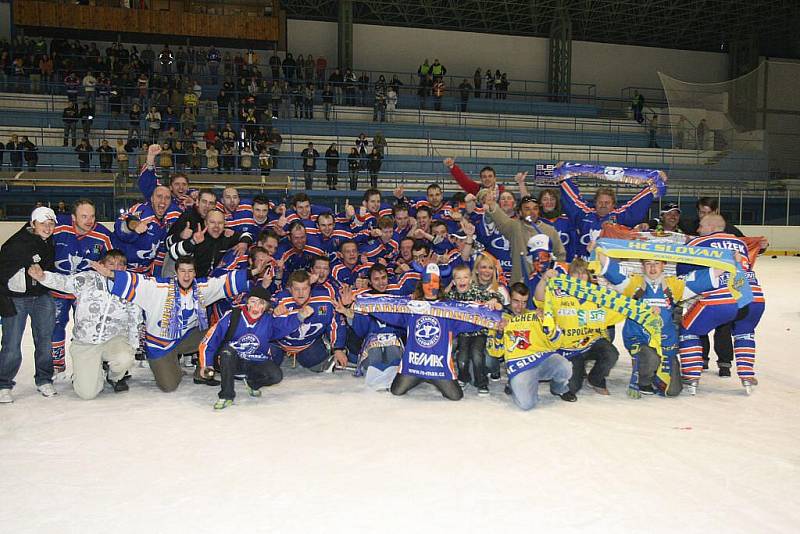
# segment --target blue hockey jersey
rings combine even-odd
[[[57,223],[52,236],[55,249],[54,261],[55,265],[55,272],[62,274],[69,275],[88,270],[90,261],[98,261],[105,253],[113,248],[112,239],[112,234],[104,225],[96,224],[87,234],[79,234],[73,223],[71,215],[57,215]],[[63,298],[74,298],[74,296],[62,293],[52,292],[53,294]]]
[[[320,337],[327,336],[330,341],[331,349],[342,349],[345,345],[345,333],[344,322],[339,314],[335,310],[334,303],[327,288],[321,287],[313,287],[307,304],[313,308],[314,313],[308,318],[294,331],[278,340],[277,344],[286,352],[297,353],[309,347]],[[290,312],[299,308],[288,290],[282,290],[273,296],[273,303],[277,306],[284,303]]]
[[[165,218],[157,217],[149,202],[134,205],[115,222],[114,238],[119,248],[125,253],[128,263],[128,270],[132,272],[152,274],[158,277],[166,252],[165,242],[169,225]],[[139,234],[129,229],[127,224],[128,220],[138,220],[147,224],[146,232]]]
[[[301,323],[299,315],[295,313],[280,317],[274,317],[267,312],[257,319],[252,319],[246,310],[242,310],[236,329],[230,337],[229,345],[237,352],[239,358],[250,361],[264,361],[271,357],[269,350],[271,342],[284,337],[298,329]],[[206,334],[199,347],[199,360],[202,367],[212,367],[214,363],[214,358],[224,341],[231,319],[232,311],[228,311]]]

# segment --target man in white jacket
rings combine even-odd
[[[38,264],[28,268],[28,274],[43,285],[55,290],[76,295],[75,319],[70,354],[73,364],[73,388],[78,396],[87,400],[95,398],[103,389],[105,379],[113,386],[115,392],[127,391],[128,372],[134,362],[134,352],[139,343],[138,324],[142,322],[142,314],[139,307],[108,292],[106,278],[94,271],[87,271],[69,275],[45,271]],[[99,263],[112,271],[125,271],[127,262],[125,255],[120,250],[109,250]],[[108,366],[108,372],[106,377],[103,367],[104,361]]]

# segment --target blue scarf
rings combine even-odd
[[[179,339],[182,333],[180,297],[181,291],[177,278],[173,278],[168,291],[167,299],[165,303],[162,319],[162,325],[166,325],[162,330],[162,334],[166,339],[173,340]],[[198,289],[197,281],[195,279],[192,284],[191,293],[191,297],[194,302],[194,308],[198,317],[199,330],[204,330],[208,329],[208,319],[207,319],[204,300]]]

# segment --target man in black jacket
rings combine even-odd
[[[35,349],[35,382],[38,390],[45,398],[57,394],[53,385],[53,364],[51,356],[51,340],[55,322],[55,305],[48,289],[41,285],[28,274],[28,268],[35,264],[48,271],[55,271],[53,235],[57,217],[51,208],[39,207],[32,211],[31,221],[12,236],[0,249],[0,311],[3,317],[2,344],[0,351],[0,404],[13,402],[11,391],[15,384],[14,380],[22,362],[21,342],[29,315],[31,319],[31,327]]]
[[[38,147],[25,136],[21,136],[20,143],[24,151],[24,158],[29,172],[36,172],[36,168],[38,161]]]
[[[302,164],[304,175],[305,186],[306,190],[312,190],[313,184],[314,171],[316,170],[316,161],[320,154],[314,147],[313,143],[308,143],[308,147],[301,152]]]
[[[22,171],[23,151],[22,143],[18,140],[18,136],[14,133],[6,145],[6,151],[9,155],[9,161],[13,171],[16,172]]]
[[[237,232],[226,231],[224,214],[219,210],[215,208],[207,212],[204,226],[198,224],[192,230],[191,237],[173,241],[169,247],[170,256],[175,260],[185,256],[194,257],[195,271],[199,277],[208,277],[226,253],[240,242],[242,235]],[[185,227],[181,234],[180,238],[188,231]]]
[[[71,138],[71,146],[76,147],[77,129],[77,123],[79,119],[79,111],[77,103],[73,102],[65,108],[62,113],[62,120],[64,124],[63,144],[64,148],[68,146],[68,139]]]

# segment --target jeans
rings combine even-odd
[[[570,389],[568,381],[572,373],[572,367],[568,360],[558,353],[554,353],[543,361],[534,367],[514,375],[509,382],[512,398],[516,405],[523,410],[529,410],[535,408],[539,401],[538,390],[540,381],[550,380],[550,391],[556,395],[564,394]]]
[[[312,170],[304,170],[304,183],[306,190],[312,190],[313,188],[314,171]]]
[[[486,335],[471,335],[460,334],[457,338],[457,357],[459,373],[458,377],[460,381],[467,383],[471,382],[470,365],[472,366],[472,373],[473,385],[477,388],[488,387],[488,379],[485,364]]]
[[[68,140],[71,140],[71,146],[76,147],[77,128],[77,124],[74,122],[67,122],[64,126],[63,146],[65,147],[68,146]]]
[[[35,374],[35,383],[37,387],[47,383],[52,383],[53,373],[53,364],[51,354],[51,342],[55,321],[55,305],[52,297],[48,294],[32,297],[11,297],[16,309],[16,315],[3,318],[2,329],[2,338],[0,352],[0,389],[11,389],[15,384],[14,380],[22,362],[22,354],[21,343],[28,316],[31,320],[31,327],[34,344]]]
[[[587,349],[571,358],[572,366],[572,375],[569,381],[569,391],[575,393],[581,389],[585,376],[588,380],[589,384],[594,387],[601,388],[606,388],[606,378],[616,363],[618,359],[619,354],[616,348],[605,338],[601,338],[596,341]],[[594,360],[595,363],[587,378],[586,370],[586,361]]]
[[[639,380],[639,386],[652,386],[654,378],[660,364],[660,358],[655,349],[646,345],[639,345],[637,350],[631,350],[631,356],[637,357]],[[670,355],[670,384],[666,392],[666,396],[676,396],[682,391],[681,376],[681,370],[680,363],[676,354]]]

